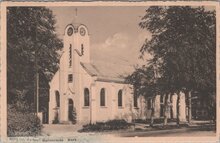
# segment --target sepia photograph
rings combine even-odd
[[[215,5],[123,5],[116,6],[110,5],[99,5],[87,6],[79,5],[59,6],[50,5],[46,6],[6,6],[6,48],[7,76],[6,80],[7,108],[7,136],[12,140],[21,137],[38,137],[47,142],[65,141],[65,137],[73,142],[85,140],[89,142],[99,138],[122,138],[167,137],[181,137],[185,138],[196,137],[216,137],[217,112],[216,107],[217,101],[216,76],[217,18]]]

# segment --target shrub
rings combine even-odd
[[[76,124],[76,119],[77,113],[76,115],[76,110],[75,107],[71,113],[72,114],[71,116],[72,118],[71,117],[72,124]]]
[[[14,105],[8,105],[8,136],[12,137],[19,136],[35,136],[40,134],[42,125],[41,127],[40,119],[33,114],[34,113],[28,112],[21,112],[16,110],[13,106]]]
[[[146,120],[140,119],[137,119],[133,120],[133,122],[138,123],[150,124],[151,120],[152,119],[144,119]],[[164,122],[164,119],[162,118],[157,118],[155,119],[154,120],[154,124],[160,124]],[[168,119],[168,123],[171,122],[176,122],[176,119]]]
[[[83,126],[83,129],[80,130],[80,132],[84,132],[97,131],[99,132],[104,131],[110,131],[115,130],[128,129],[132,127],[133,125],[132,123],[128,123],[124,120],[110,120],[106,122],[98,122],[95,124],[88,124]]]
[[[21,136],[33,136],[40,135],[42,126],[40,120],[37,116],[33,114],[32,106],[28,104],[25,100],[25,98],[24,94],[18,94],[17,96],[17,100],[12,103],[8,104],[8,126],[7,130],[8,136],[12,137]]]
[[[56,111],[55,117],[53,121],[52,120],[52,124],[59,124],[59,122],[58,111]]]

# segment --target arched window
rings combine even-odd
[[[56,107],[60,107],[60,96],[59,91],[56,90],[55,93],[56,103]]]
[[[100,92],[100,106],[106,106],[105,99],[106,101],[105,97],[106,99],[105,94],[105,89],[103,87]]]
[[[88,100],[90,100],[89,95],[89,90],[90,89],[86,88],[84,90],[84,106],[89,106],[90,101]]]
[[[121,107],[122,107],[123,98],[122,95],[122,90],[119,90],[118,95],[118,106]]]

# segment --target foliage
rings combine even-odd
[[[137,119],[133,121],[136,123],[141,123],[150,124],[151,120],[149,119],[144,119],[146,120],[141,119]],[[154,119],[154,124],[159,124],[163,123],[163,118],[156,118],[158,119]],[[176,119],[168,119],[168,123],[171,123],[176,121]]]
[[[54,120],[51,122],[54,124],[59,124],[60,122],[59,121],[59,117],[58,110],[56,110]]]
[[[197,7],[193,8],[188,6],[180,7],[173,6],[171,7],[155,7],[153,6],[146,10],[146,15],[142,18],[142,22],[140,22],[140,28],[146,29],[152,33],[152,38],[146,41],[141,49],[142,57],[146,51],[153,55],[153,58],[149,60],[150,65],[153,65],[160,76],[158,79],[158,84],[161,90],[166,93],[167,92],[171,93],[176,92],[182,90],[203,90],[208,93],[215,93],[215,72],[215,68],[216,64],[215,60],[216,54],[216,35],[215,31],[216,27],[215,18],[215,11],[208,11],[203,7]]]
[[[17,95],[17,99],[14,103],[10,104],[8,104],[8,136],[12,137],[19,136],[33,136],[40,135],[42,126],[40,122],[40,119],[30,111],[31,106],[30,108],[29,104],[24,100],[24,94],[19,94],[21,95]],[[22,93],[24,93],[23,91]]]
[[[124,120],[110,120],[106,122],[98,122],[95,124],[88,124],[83,126],[83,129],[80,130],[80,132],[89,132],[96,131],[100,132],[105,131],[110,131],[115,130],[128,129],[132,127],[134,125],[130,123],[128,123]]]
[[[76,124],[77,115],[76,110],[73,106],[73,109],[70,114],[71,114],[69,118],[69,120],[73,123],[71,124]]]
[[[146,9],[146,14],[143,16],[139,26],[151,33],[151,38],[146,40],[140,50],[141,55],[140,57],[144,59],[145,53],[149,53],[152,58],[148,59],[145,66],[136,69],[136,70],[132,75],[128,77],[130,83],[134,85],[135,91],[141,91],[137,94],[143,95],[147,97],[157,95],[155,94],[165,95],[167,100],[168,95],[183,92],[188,96],[190,92],[195,91],[205,94],[209,99],[213,99],[212,96],[216,96],[216,14],[214,10],[209,10],[203,7],[177,6],[152,6]],[[216,108],[214,104],[210,104],[213,110]],[[153,91],[153,95],[149,95],[149,90]],[[153,70],[154,76],[148,72]],[[148,82],[153,81],[155,82]]]
[[[14,94],[12,94],[12,90],[22,90],[26,89],[30,94],[28,95],[34,95],[34,79],[36,72],[41,71],[50,79],[55,72],[57,71],[58,67],[59,54],[57,53],[62,47],[62,41],[58,37],[55,31],[55,25],[56,21],[52,12],[52,11],[47,8],[43,7],[8,7],[7,10],[7,73],[8,77],[7,79],[8,95],[9,101],[13,101]],[[35,67],[35,60],[38,66],[39,67]],[[29,98],[33,100],[33,97]]]
[[[156,85],[156,79],[153,66],[143,66],[141,67],[136,67],[136,70],[130,75],[126,78],[126,81],[134,86],[134,91],[136,95],[145,95],[143,96],[147,98],[150,97],[155,96],[158,91],[158,89]]]

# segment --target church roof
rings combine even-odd
[[[131,66],[123,64],[123,65],[111,63],[97,62],[93,62],[95,63],[81,63],[82,66],[88,74],[92,76],[96,76],[98,81],[111,82],[125,83],[125,78],[134,71],[134,68]]]

